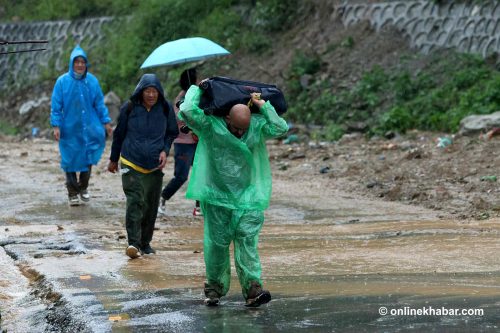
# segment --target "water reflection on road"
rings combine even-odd
[[[242,306],[242,298],[234,288],[218,308],[209,308],[202,305],[200,288],[174,288],[145,291],[142,287],[138,290],[92,291],[98,298],[112,322],[112,332],[148,332],[152,331],[181,332],[311,332],[354,331],[358,332],[389,331],[493,331],[498,328],[499,316],[498,291],[491,293],[491,287],[485,287],[493,281],[498,281],[498,276],[470,275],[455,276],[443,275],[432,277],[433,283],[428,287],[429,276],[423,275],[407,276],[373,276],[309,278],[298,282],[288,278],[284,281],[278,278],[273,279],[267,285],[273,292],[274,299],[269,305],[256,309],[248,309]],[[410,309],[429,311],[445,309],[483,309],[484,315],[464,315],[454,316],[432,315],[413,316],[407,315],[380,315],[379,310],[382,306],[390,310],[405,310],[409,313]],[[467,281],[482,281],[483,286],[471,286]],[[462,279],[462,284],[455,282]]]
[[[0,295],[2,314],[2,328],[12,332],[36,331],[147,332],[328,332],[471,331],[494,332],[500,330],[500,262],[497,255],[500,251],[500,221],[450,221],[437,218],[435,212],[394,203],[369,201],[305,180],[299,183],[281,179],[275,180],[273,198],[260,239],[259,252],[262,260],[264,285],[271,291],[274,300],[258,309],[246,309],[234,268],[231,289],[218,308],[208,308],[203,305],[202,288],[205,274],[203,256],[203,218],[190,216],[194,204],[185,199],[182,191],[170,203],[167,216],[159,218],[152,245],[157,251],[156,255],[130,261],[124,254],[126,242],[123,218],[125,207],[118,176],[96,173],[92,187],[93,199],[89,205],[69,208],[63,195],[51,190],[55,183],[62,182],[58,168],[36,169],[36,162],[19,168],[15,158],[5,158],[0,170],[2,181],[0,207]],[[425,313],[433,309],[482,309],[484,314],[439,315]],[[37,171],[38,185],[34,186],[29,175]],[[57,150],[46,149],[38,153],[53,156]],[[40,158],[35,150],[32,163]],[[420,309],[423,315],[408,314]],[[399,309],[407,313],[394,315]]]

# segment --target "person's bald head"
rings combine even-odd
[[[228,126],[229,131],[238,138],[241,138],[249,128],[251,119],[251,112],[248,106],[243,104],[236,104],[230,109],[229,113],[226,117],[226,121]]]

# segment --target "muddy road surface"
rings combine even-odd
[[[231,289],[218,308],[208,308],[203,305],[204,268],[202,239],[203,217],[192,217],[194,203],[184,198],[185,187],[167,204],[167,214],[158,219],[152,244],[158,254],[131,260],[125,256],[126,236],[124,225],[125,201],[119,176],[105,172],[108,151],[99,165],[94,168],[89,190],[93,199],[87,204],[76,207],[68,207],[63,174],[59,167],[58,149],[54,142],[39,139],[34,141],[0,142],[0,290],[1,332],[383,332],[457,332],[466,331],[497,332],[500,328],[500,219],[456,220],[444,218],[435,211],[399,203],[372,199],[345,192],[339,183],[279,171],[275,162],[273,197],[261,235],[259,249],[262,262],[265,287],[271,291],[274,300],[258,309],[246,309],[234,269]],[[169,158],[164,183],[173,175],[173,160]]]

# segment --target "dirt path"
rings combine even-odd
[[[184,198],[184,189],[168,204],[168,214],[158,220],[153,245],[158,251],[158,255],[131,261],[124,254],[126,242],[123,224],[125,204],[119,176],[105,172],[105,159],[93,171],[90,188],[92,199],[89,205],[68,208],[64,186],[64,176],[58,165],[58,151],[54,141],[0,142],[0,291],[2,328],[10,332],[39,331],[89,331],[98,332],[147,331],[153,329],[184,332],[200,331],[219,332],[222,326],[242,332],[279,331],[297,331],[320,332],[336,330],[373,331],[395,331],[401,328],[487,330],[499,327],[500,263],[496,254],[500,249],[500,219],[460,220],[441,218],[442,213],[413,205],[371,199],[344,191],[355,183],[343,178],[315,176],[309,164],[300,159],[291,159],[287,168],[273,157],[299,148],[280,145],[270,145],[274,171],[273,201],[267,212],[259,249],[263,267],[264,281],[273,294],[273,302],[256,312],[245,311],[235,275],[229,295],[218,310],[209,311],[200,304],[204,271],[202,239],[203,218],[191,216],[193,203]],[[380,316],[379,309],[383,306],[392,309],[411,307],[482,308],[484,315],[436,316]],[[164,181],[172,175],[171,159]]]

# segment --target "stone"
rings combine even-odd
[[[475,135],[482,132],[486,132],[491,129],[496,127],[500,127],[500,111],[487,115],[473,115],[463,118],[460,123],[460,128],[458,133],[461,135]]]

